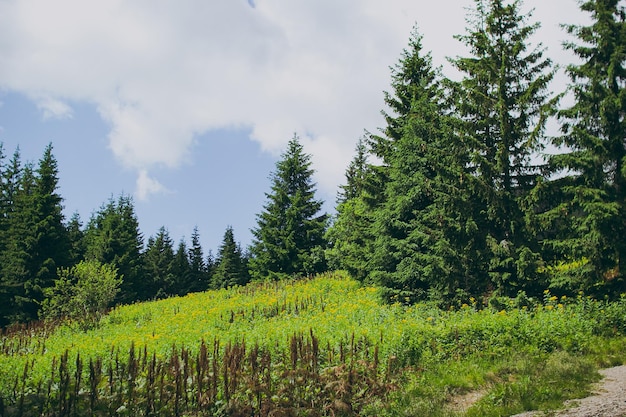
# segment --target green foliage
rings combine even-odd
[[[476,7],[468,21],[468,33],[457,38],[467,45],[473,56],[450,60],[465,76],[459,83],[446,80],[432,66],[430,55],[422,53],[421,36],[414,32],[398,64],[392,68],[392,93],[385,93],[385,102],[391,111],[385,113],[386,125],[381,136],[370,135],[369,142],[376,164],[367,165],[367,151],[361,144],[346,174],[347,178],[337,209],[337,216],[328,235],[332,247],[326,252],[333,266],[343,268],[361,280],[385,285],[392,300],[412,301],[428,298],[450,302],[458,291],[480,295],[495,290],[500,295],[513,295],[522,290],[537,295],[545,286],[544,265],[537,225],[535,194],[531,194],[544,172],[546,166],[534,164],[533,158],[545,143],[543,135],[547,118],[555,112],[556,98],[550,97],[548,86],[554,73],[540,46],[532,50],[529,41],[539,24],[527,24],[528,17],[521,14],[519,0],[508,4],[500,0],[476,1]]]
[[[452,85],[457,113],[465,123],[459,132],[470,158],[467,168],[477,178],[471,185],[474,220],[487,240],[477,245],[477,251],[483,254],[477,258],[485,275],[489,275],[492,285],[499,291],[510,296],[521,290],[539,292],[543,286],[536,272],[542,263],[538,241],[528,224],[533,222],[534,210],[525,201],[542,173],[542,166],[535,163],[532,158],[545,144],[543,134],[547,118],[555,112],[556,98],[550,98],[549,84],[554,74],[551,61],[544,58],[541,46],[531,50],[529,40],[540,24],[527,24],[528,16],[520,12],[521,1],[507,3],[501,0],[477,0],[474,13],[468,20],[470,27],[467,34],[457,37],[471,50],[472,56],[457,58],[451,61],[465,76],[461,82]]]
[[[626,129],[624,114],[626,107],[626,91],[623,86],[626,81],[626,11],[618,0],[598,0],[581,2],[580,8],[591,15],[591,24],[587,26],[565,25],[569,34],[576,36],[578,43],[569,42],[564,45],[579,58],[582,63],[566,68],[571,80],[570,91],[576,100],[572,106],[559,112],[562,134],[554,140],[555,145],[565,147],[564,152],[551,157],[551,169],[567,174],[547,185],[546,193],[552,197],[542,215],[543,226],[548,230],[545,249],[554,253],[556,262],[586,257],[589,261],[570,282],[558,282],[554,284],[576,291],[618,294],[626,289],[623,263],[626,258],[626,244],[622,238],[626,229],[626,147],[624,140]]]
[[[29,321],[36,318],[45,288],[51,286],[56,276],[57,267],[67,266],[70,260],[70,246],[68,233],[63,223],[64,219],[61,205],[62,199],[57,192],[58,182],[57,162],[52,153],[52,146],[48,145],[35,170],[31,163],[21,168],[19,148],[15,153],[10,165],[3,174],[3,188],[2,192],[5,212],[2,213],[2,250],[0,254],[1,267],[0,292],[5,311],[1,311],[0,324]]]
[[[235,242],[233,230],[231,226],[226,229],[223,240],[218,252],[217,263],[212,279],[212,287],[216,289],[222,288],[226,288],[238,285],[244,285],[249,281],[249,277],[246,263],[243,254],[239,245]]]
[[[134,205],[131,197],[121,194],[117,201],[112,198],[91,217],[85,232],[85,260],[95,260],[104,264],[112,264],[118,269],[123,281],[117,302],[130,302],[140,299],[147,299],[148,295],[144,293],[144,286],[142,273],[141,254],[143,247],[143,238],[139,230],[138,220],[134,210]]]
[[[70,220],[66,227],[70,244],[70,264],[76,264],[84,259],[86,250],[85,234],[79,214],[75,212],[70,219]]]
[[[454,120],[447,114],[446,99],[437,73],[432,68],[430,55],[422,56],[421,38],[416,33],[410,41],[410,50],[406,51],[393,73],[392,84],[395,90],[395,97],[387,96],[387,101],[404,112],[393,119],[388,117],[390,137],[386,153],[379,156],[385,159],[388,180],[385,186],[385,199],[377,208],[374,214],[373,234],[375,238],[371,262],[372,266],[371,276],[373,280],[389,288],[390,295],[412,300],[422,297],[429,291],[448,296],[466,283],[473,272],[467,267],[473,263],[468,261],[466,248],[471,238],[466,231],[468,199],[466,191],[460,185],[472,181],[464,174],[464,154],[454,136]]]
[[[538,358],[519,357],[508,367],[504,369],[496,369],[496,376],[493,389],[468,411],[467,416],[494,416],[511,415],[527,411],[540,409],[549,410],[560,408],[563,402],[568,399],[583,397],[589,393],[588,387],[591,382],[597,381],[598,375],[592,362],[588,359],[577,357],[565,352],[556,352],[549,355],[542,355]],[[509,375],[515,375],[515,379],[505,380]]]
[[[176,278],[172,290],[172,294],[183,296],[190,292],[190,288],[192,284],[192,274],[187,245],[183,238],[181,239],[174,255],[171,268],[173,274]]]
[[[353,159],[346,170],[345,176],[346,178],[346,184],[340,186],[337,202],[339,205],[344,202],[360,197],[367,190],[368,172],[368,147],[365,138],[360,138],[357,143],[355,151],[355,155]]]
[[[368,185],[371,173],[368,163],[368,149],[364,139],[359,139],[356,149],[356,154],[346,171],[346,184],[342,185],[337,200],[336,214],[325,236],[328,243],[328,247],[325,252],[325,256],[331,269],[348,271],[352,276],[361,281],[365,280],[369,273],[368,259],[371,251],[370,247],[374,239],[371,233],[371,225],[373,221],[371,206],[367,200],[367,194],[370,189]]]
[[[191,237],[191,246],[188,255],[190,267],[190,271],[189,292],[195,292],[207,290],[209,287],[209,283],[210,275],[209,266],[205,260],[202,247],[200,243],[200,237],[197,225],[193,230]]]
[[[149,238],[143,257],[143,274],[144,274],[142,295],[146,299],[165,298],[176,294],[177,282],[180,277],[174,274],[174,264],[175,258],[173,244],[168,231],[162,226],[156,236]]]
[[[28,220],[25,201],[33,182],[31,165],[22,168],[19,148],[17,148],[8,166],[2,170],[2,194],[1,241],[2,249],[0,256],[1,285],[0,290],[0,326],[25,319],[21,305],[24,282],[26,278],[25,264],[28,258],[27,249],[31,247],[33,243]]]
[[[350,409],[358,415],[453,415],[454,398],[470,391],[482,392],[484,399],[475,405],[474,415],[507,415],[505,411],[553,407],[567,397],[580,395],[594,377],[595,362],[624,362],[626,303],[554,296],[548,292],[533,306],[514,308],[520,300],[501,301],[508,307],[504,310],[481,309],[478,301],[470,299],[457,309],[440,310],[432,304],[408,306],[381,303],[381,288],[365,287],[339,273],[308,280],[255,283],[251,285],[117,307],[100,321],[99,328],[85,331],[71,325],[0,336],[0,394],[12,415],[28,409],[48,410],[63,406],[89,415],[89,407],[113,412],[124,405],[128,413],[139,415],[160,409],[162,415],[213,413],[218,412],[252,414],[254,410],[301,413],[311,408],[332,415]]]
[[[341,203],[337,206],[337,214],[326,235],[329,245],[325,253],[330,269],[346,270],[352,276],[361,281],[365,281],[369,273],[368,259],[373,238],[370,232],[372,220],[368,205],[360,198],[353,198]]]
[[[252,257],[250,261],[250,271],[254,279],[280,278],[313,274],[325,270],[326,264],[323,253],[326,243],[324,237],[327,225],[327,214],[320,214],[322,202],[315,199],[315,189],[312,181],[311,156],[304,153],[298,137],[294,135],[281,159],[276,165],[276,170],[272,176],[272,192],[266,195],[268,201],[264,207],[264,211],[257,216],[257,227],[253,230],[254,240],[250,250]]]
[[[122,280],[117,274],[117,270],[114,266],[93,261],[82,261],[70,268],[63,268],[58,271],[58,278],[54,282],[54,286],[44,289],[45,298],[42,307],[42,316],[48,320],[68,319],[77,322],[82,330],[96,326],[102,316],[111,305],[117,294]]]
[[[35,196],[34,203],[37,216],[36,224],[37,248],[34,252],[36,254],[34,260],[36,266],[33,269],[37,278],[43,283],[43,287],[48,286],[56,275],[56,267],[44,271],[44,265],[51,264],[59,266],[67,266],[69,262],[70,241],[64,223],[64,216],[62,212],[62,197],[57,193],[58,183],[58,170],[56,158],[52,155],[52,144],[46,147],[43,155],[38,164],[35,180]]]

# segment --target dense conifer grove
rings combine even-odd
[[[276,166],[265,206],[260,208],[251,248],[242,249],[229,225],[215,257],[201,248],[198,228],[191,233],[191,242],[173,242],[165,226],[144,241],[131,197],[123,195],[105,202],[84,224],[77,214],[65,219],[58,187],[60,169],[49,144],[38,163],[22,162],[19,148],[10,156],[0,143],[0,327],[39,319],[47,296],[63,274],[83,261],[110,267],[121,279],[113,304],[123,304],[239,285],[255,280],[275,280],[343,269],[360,281],[380,285],[389,300],[410,303],[427,298],[447,305],[472,296],[486,300],[500,297],[539,296],[547,289],[563,294],[585,294],[610,298],[626,291],[626,67],[626,12],[619,0],[588,0],[579,5],[591,18],[589,26],[563,25],[572,40],[563,46],[579,60],[565,69],[570,79],[568,90],[554,93],[550,84],[556,72],[547,49],[531,42],[539,24],[521,10],[521,0],[475,0],[475,8],[468,14],[466,31],[456,38],[467,47],[468,55],[449,59],[461,76],[456,82],[448,78],[422,47],[422,36],[416,28],[397,64],[391,68],[391,91],[384,93],[385,123],[377,133],[366,132],[358,143],[339,193],[334,217],[321,212],[322,202],[316,198],[311,159],[295,134]],[[547,135],[546,122],[552,117],[561,129],[555,137]],[[559,104],[563,95],[573,98],[569,107]],[[543,154],[547,147],[558,151]]]

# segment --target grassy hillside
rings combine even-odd
[[[546,293],[540,304],[525,299],[501,300],[496,309],[477,305],[474,299],[455,309],[443,311],[431,305],[382,305],[378,288],[363,287],[340,272],[309,280],[260,284],[120,307],[104,318],[97,329],[84,332],[70,322],[52,329],[41,328],[3,336],[0,340],[0,396],[5,415],[308,415],[507,415],[527,409],[556,407],[565,397],[583,395],[586,385],[596,377],[596,366],[625,362],[626,299],[611,304],[582,297],[572,300]],[[470,392],[477,401],[469,406],[457,401]]]

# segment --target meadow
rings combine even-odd
[[[509,415],[526,410],[556,408],[567,398],[582,396],[596,378],[598,367],[622,364],[626,359],[626,297],[611,302],[584,297],[563,297],[546,291],[539,301],[522,296],[485,304],[473,299],[444,310],[431,303],[411,305],[382,303],[380,289],[362,285],[339,271],[310,279],[263,283],[114,308],[94,329],[84,330],[76,323],[43,324],[5,333],[0,339],[0,416],[146,415],[173,416],[255,415],[260,416],[429,416],[470,416]]]

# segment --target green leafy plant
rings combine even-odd
[[[49,319],[67,318],[78,323],[81,328],[85,329],[95,327],[104,313],[113,301],[119,290],[122,280],[118,275],[116,268],[108,264],[102,264],[96,261],[83,261],[71,268],[61,268],[58,272],[59,278],[54,281],[54,286],[46,289],[42,312],[44,318]]]

